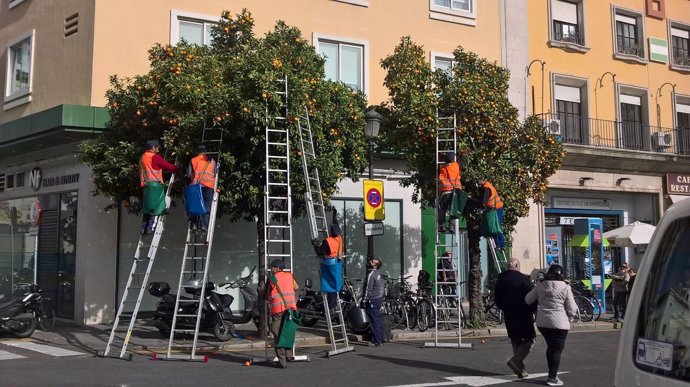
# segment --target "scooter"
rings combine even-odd
[[[222,289],[239,289],[244,301],[244,309],[240,313],[236,315],[233,313],[231,307],[229,310],[230,316],[229,320],[235,324],[246,324],[251,320],[256,326],[258,329],[260,314],[257,291],[249,287],[250,282],[256,269],[256,265],[247,276],[238,279],[229,283],[219,285],[218,287],[219,291]],[[224,297],[229,300],[227,304],[231,305],[234,300],[234,296],[227,294],[220,294],[218,291],[220,297]]]
[[[0,300],[0,332],[7,333],[20,338],[26,338],[31,336],[37,327],[38,322],[36,318],[36,306],[41,298],[37,285],[30,285],[25,291],[15,292],[13,298],[4,302]]]
[[[228,341],[234,336],[235,328],[231,319],[230,305],[232,301],[232,296],[215,293],[216,286],[211,282],[207,282],[204,297],[203,308],[198,329],[212,333],[220,341]],[[154,323],[163,337],[169,337],[173,319],[176,300],[176,295],[169,293],[171,287],[165,282],[151,282],[148,288],[149,293],[155,297],[160,297],[154,318]],[[181,300],[198,300],[201,293],[201,280],[197,279],[187,280],[183,285],[186,293],[190,294],[192,298],[181,296]],[[196,317],[178,317],[176,323],[176,329],[196,329]],[[198,303],[185,302],[180,304],[177,314],[196,315],[198,311]]]

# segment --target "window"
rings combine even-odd
[[[690,155],[690,97],[681,97],[679,96],[676,102],[676,118],[677,138],[676,142],[678,146],[678,154]]]
[[[366,82],[365,65],[367,58],[367,47],[366,42],[360,42],[332,37],[328,37],[314,34],[314,40],[317,52],[325,58],[325,74],[327,79],[342,82],[356,90],[367,92]]]
[[[454,23],[476,26],[476,11],[474,3],[474,0],[430,0],[430,13],[429,18]]]
[[[7,67],[5,98],[4,110],[8,109],[30,101],[30,95],[32,87],[33,51],[34,31],[17,39],[9,43],[7,50]]]
[[[12,189],[23,188],[25,185],[25,176],[24,172],[14,173],[6,174],[4,179],[5,183],[5,189]]]
[[[452,67],[455,63],[451,55],[444,55],[436,54],[432,52],[431,54],[432,62],[431,64],[433,69],[439,69],[443,71],[447,76],[452,76]]]
[[[561,141],[576,144],[589,144],[589,127],[587,118],[588,114],[587,99],[587,79],[567,77],[560,75],[554,75],[554,105],[556,108],[556,117],[560,121],[561,137]]]
[[[690,57],[689,53],[690,31],[690,27],[672,24],[671,29],[671,43],[672,51],[671,62],[672,66],[690,67]]]
[[[218,17],[204,15],[180,11],[171,11],[171,44],[175,44],[183,39],[191,44],[202,45],[209,45],[212,41],[211,28],[218,23]]]
[[[687,349],[690,344],[690,268],[687,257],[690,253],[690,218],[686,217],[678,219],[669,225],[662,238],[655,239],[659,245],[650,270],[647,282],[642,289],[642,299],[637,324],[637,335],[635,349],[633,353],[635,364],[642,370],[672,378],[687,380],[690,373],[690,353]],[[668,348],[669,362],[663,362],[660,355],[657,363],[652,356],[658,353],[659,348]],[[648,351],[650,344],[658,351]]]
[[[643,23],[641,15],[626,11],[614,8],[616,13],[614,17],[616,38],[615,41],[615,52],[617,57],[628,58],[645,58],[644,39]]]
[[[580,10],[579,10],[581,3],[576,3],[567,1],[553,0],[551,3],[551,7],[553,26],[553,40],[560,42],[570,43],[580,45],[584,45],[584,39],[581,31],[579,19]]]
[[[5,189],[11,189],[15,188],[15,176],[12,174],[8,174],[10,175],[6,175],[5,180]]]
[[[640,150],[649,150],[651,146],[651,138],[648,133],[646,114],[648,110],[646,94],[638,89],[624,88],[619,95],[620,107],[620,115],[621,123],[619,137],[619,144],[623,149]]]

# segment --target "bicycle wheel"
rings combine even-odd
[[[594,307],[594,314],[593,316],[594,320],[599,320],[601,316],[602,310],[602,306],[600,300],[596,297],[592,297],[590,301],[591,301]]]
[[[491,301],[490,301],[487,307],[486,306],[485,315],[487,320],[490,321],[495,322],[499,324],[503,322],[503,315],[501,310],[496,306],[495,302]]]
[[[406,299],[404,302],[404,307],[406,312],[407,320],[407,328],[411,329],[415,328],[417,324],[417,320],[416,303],[413,299]]]
[[[387,300],[385,310],[387,315],[391,317],[391,329],[396,329],[402,326],[407,323],[407,314],[405,313],[405,309],[400,301],[396,300]]]
[[[43,300],[41,303],[41,309],[39,319],[38,317],[39,328],[44,331],[53,331],[55,324],[55,313],[54,309],[50,300]]]
[[[594,307],[591,301],[585,297],[581,296],[575,296],[575,302],[578,308],[579,314],[580,314],[579,318],[581,322],[587,322],[592,321],[594,312]]]
[[[434,308],[432,302],[428,299],[421,299],[418,303],[416,308],[417,312],[417,325],[420,332],[426,331],[429,327],[433,326],[435,318],[434,313]]]

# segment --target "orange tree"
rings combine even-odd
[[[278,80],[288,76],[288,103],[293,114],[302,113],[305,106],[309,110],[322,188],[327,199],[333,194],[339,181],[346,177],[357,180],[365,165],[366,143],[361,133],[364,123],[365,95],[342,84],[324,80],[324,61],[297,29],[279,21],[273,30],[260,38],[253,33],[254,20],[247,10],[235,14],[224,11],[220,21],[212,30],[213,41],[210,46],[191,45],[184,42],[174,45],[155,45],[149,52],[150,69],[148,73],[123,79],[113,76],[106,96],[110,113],[109,130],[102,136],[81,145],[79,156],[81,161],[92,168],[96,192],[110,197],[136,214],[141,208],[136,198],[141,196],[138,180],[138,163],[146,139],[162,138],[169,159],[176,159],[178,165],[185,166],[194,155],[194,145],[200,141],[204,123],[225,129],[219,184],[221,189],[219,212],[231,221],[244,220],[257,223],[259,266],[263,273],[263,195],[264,191],[266,106],[273,106],[280,97]],[[297,130],[291,130],[291,145],[292,183],[293,211],[296,217],[304,212],[304,186]],[[296,118],[291,115],[290,122],[294,125]],[[175,188],[178,195],[181,190],[181,185]]]
[[[497,188],[505,204],[504,233],[509,236],[519,218],[527,215],[530,201],[543,203],[548,178],[558,169],[565,154],[562,144],[549,134],[536,117],[529,117],[523,122],[519,122],[517,109],[511,105],[507,94],[510,75],[508,70],[459,47],[454,52],[454,63],[451,74],[432,70],[425,58],[425,50],[407,37],[403,37],[393,53],[380,62],[387,73],[384,82],[389,91],[390,99],[381,105],[384,129],[383,134],[386,145],[406,159],[410,176],[401,183],[414,188],[413,200],[424,206],[433,206],[435,201],[437,172],[435,163],[437,116],[451,116],[455,112],[457,119],[458,153],[466,155],[466,164],[462,174],[463,186],[471,195],[478,196],[478,181],[486,175]],[[480,212],[476,209],[467,215],[470,268],[468,283],[470,299],[470,319],[475,324],[483,324],[480,249]]]

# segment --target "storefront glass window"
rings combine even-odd
[[[5,201],[0,201],[0,297],[7,297],[11,295],[16,283],[34,283],[35,262],[37,243],[37,232],[34,226],[36,222],[36,198],[25,198]]]

